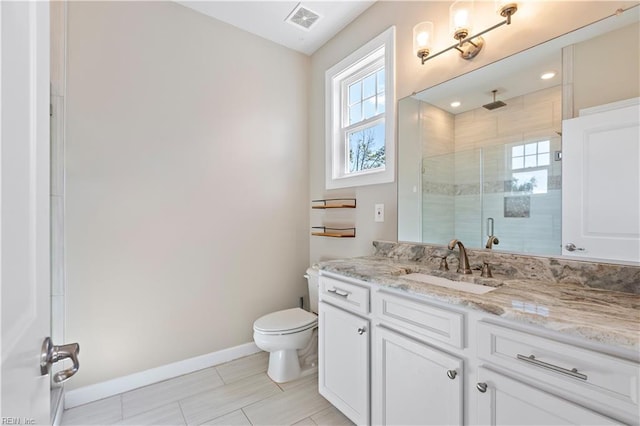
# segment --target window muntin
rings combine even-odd
[[[347,125],[354,125],[371,118],[385,113],[385,75],[384,64],[382,67],[355,81],[347,83],[348,89],[342,94],[343,100],[347,104],[345,120]],[[383,61],[378,61],[376,64]]]
[[[550,140],[546,140],[518,145],[511,147],[512,189],[513,192],[526,192],[536,194],[542,194],[547,193],[548,187],[548,178],[550,163]]]

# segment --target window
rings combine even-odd
[[[394,182],[395,145],[394,141],[395,129],[394,122],[395,118],[394,61],[395,27],[391,27],[326,72],[326,128],[326,188],[331,189],[389,182]]]
[[[511,191],[516,192],[524,192],[536,194],[547,193],[548,171],[550,164],[550,140],[545,140],[511,147],[511,166],[512,172]]]

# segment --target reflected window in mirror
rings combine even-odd
[[[550,140],[536,142],[516,145],[511,147],[511,154],[510,158],[512,175],[511,184],[509,189],[513,192],[524,192],[534,194],[547,194],[550,159]]]

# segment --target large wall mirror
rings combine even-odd
[[[618,16],[610,17],[401,100],[398,107],[398,237],[399,241],[445,244],[457,237],[469,247],[485,248],[488,243],[495,250],[553,256],[562,254],[562,120],[576,116],[580,108],[595,106],[638,96],[638,6]]]

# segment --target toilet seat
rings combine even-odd
[[[292,308],[271,313],[261,317],[254,322],[254,331],[265,335],[279,335],[290,334],[314,328],[317,324],[317,316],[309,312],[299,308]]]

